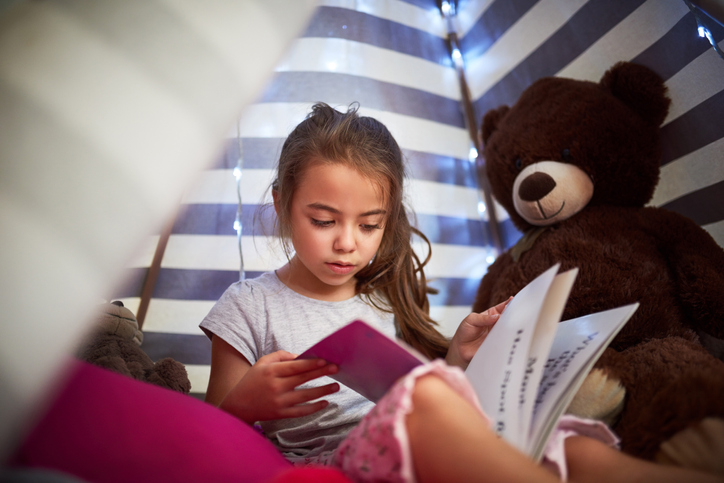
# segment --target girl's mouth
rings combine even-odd
[[[349,264],[337,263],[331,262],[326,263],[330,270],[337,274],[341,275],[345,275],[350,273],[355,269],[355,265]]]

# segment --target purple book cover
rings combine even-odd
[[[339,366],[339,372],[330,377],[356,391],[371,401],[376,402],[385,394],[398,378],[410,372],[413,368],[426,362],[425,358],[412,349],[404,347],[400,342],[394,340],[362,321],[355,320],[322,340],[299,356],[302,359],[320,358]]]

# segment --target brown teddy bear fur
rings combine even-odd
[[[143,337],[134,314],[119,301],[101,305],[94,329],[86,338],[77,351],[77,357],[82,360],[126,376],[186,394],[190,392],[191,386],[185,366],[171,358],[164,358],[155,363],[140,347]]]
[[[724,418],[724,363],[707,352],[700,342],[700,334],[724,340],[724,252],[707,232],[687,218],[661,208],[643,207],[651,198],[658,181],[661,156],[660,128],[670,104],[662,79],[649,69],[629,62],[614,65],[598,83],[561,78],[544,78],[532,84],[512,107],[503,106],[485,114],[482,127],[485,166],[494,197],[507,210],[513,223],[525,234],[518,244],[498,257],[483,278],[472,310],[481,311],[516,293],[542,272],[560,261],[561,271],[576,267],[580,270],[565,310],[564,320],[640,301],[640,307],[597,364],[609,377],[619,379],[626,392],[622,413],[613,429],[620,435],[624,452],[652,460],[662,442],[708,416]],[[545,160],[577,165],[590,178],[594,192],[585,206],[567,219],[531,224],[515,210],[513,185],[519,172],[527,166]]]

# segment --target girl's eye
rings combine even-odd
[[[567,149],[563,149],[561,153],[561,156],[563,160],[568,162],[572,160],[572,157],[569,149],[565,148]]]
[[[522,161],[520,157],[517,157],[515,161],[515,165],[516,169],[520,170],[522,167]]]
[[[362,230],[365,231],[370,232],[375,230],[380,229],[380,226],[377,224],[373,225],[361,225]]]
[[[314,226],[321,227],[327,227],[332,225],[334,221],[328,220],[321,220],[313,219],[312,217],[311,221]]]

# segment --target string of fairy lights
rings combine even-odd
[[[716,20],[699,7],[688,0],[683,0],[687,6],[688,6],[697,22],[697,30],[699,37],[707,39],[712,47],[721,58],[724,59],[724,53],[717,43],[713,36],[709,27],[710,23],[721,23]]]
[[[236,138],[237,138],[238,152],[237,164],[233,171],[236,180],[237,210],[233,227],[237,234],[237,241],[240,265],[239,270],[239,280],[242,281],[245,279],[245,272],[244,259],[242,245],[242,234],[243,230],[242,211],[242,196],[241,181],[243,170],[243,146],[240,128],[240,123],[238,120],[236,124],[237,129]]]

